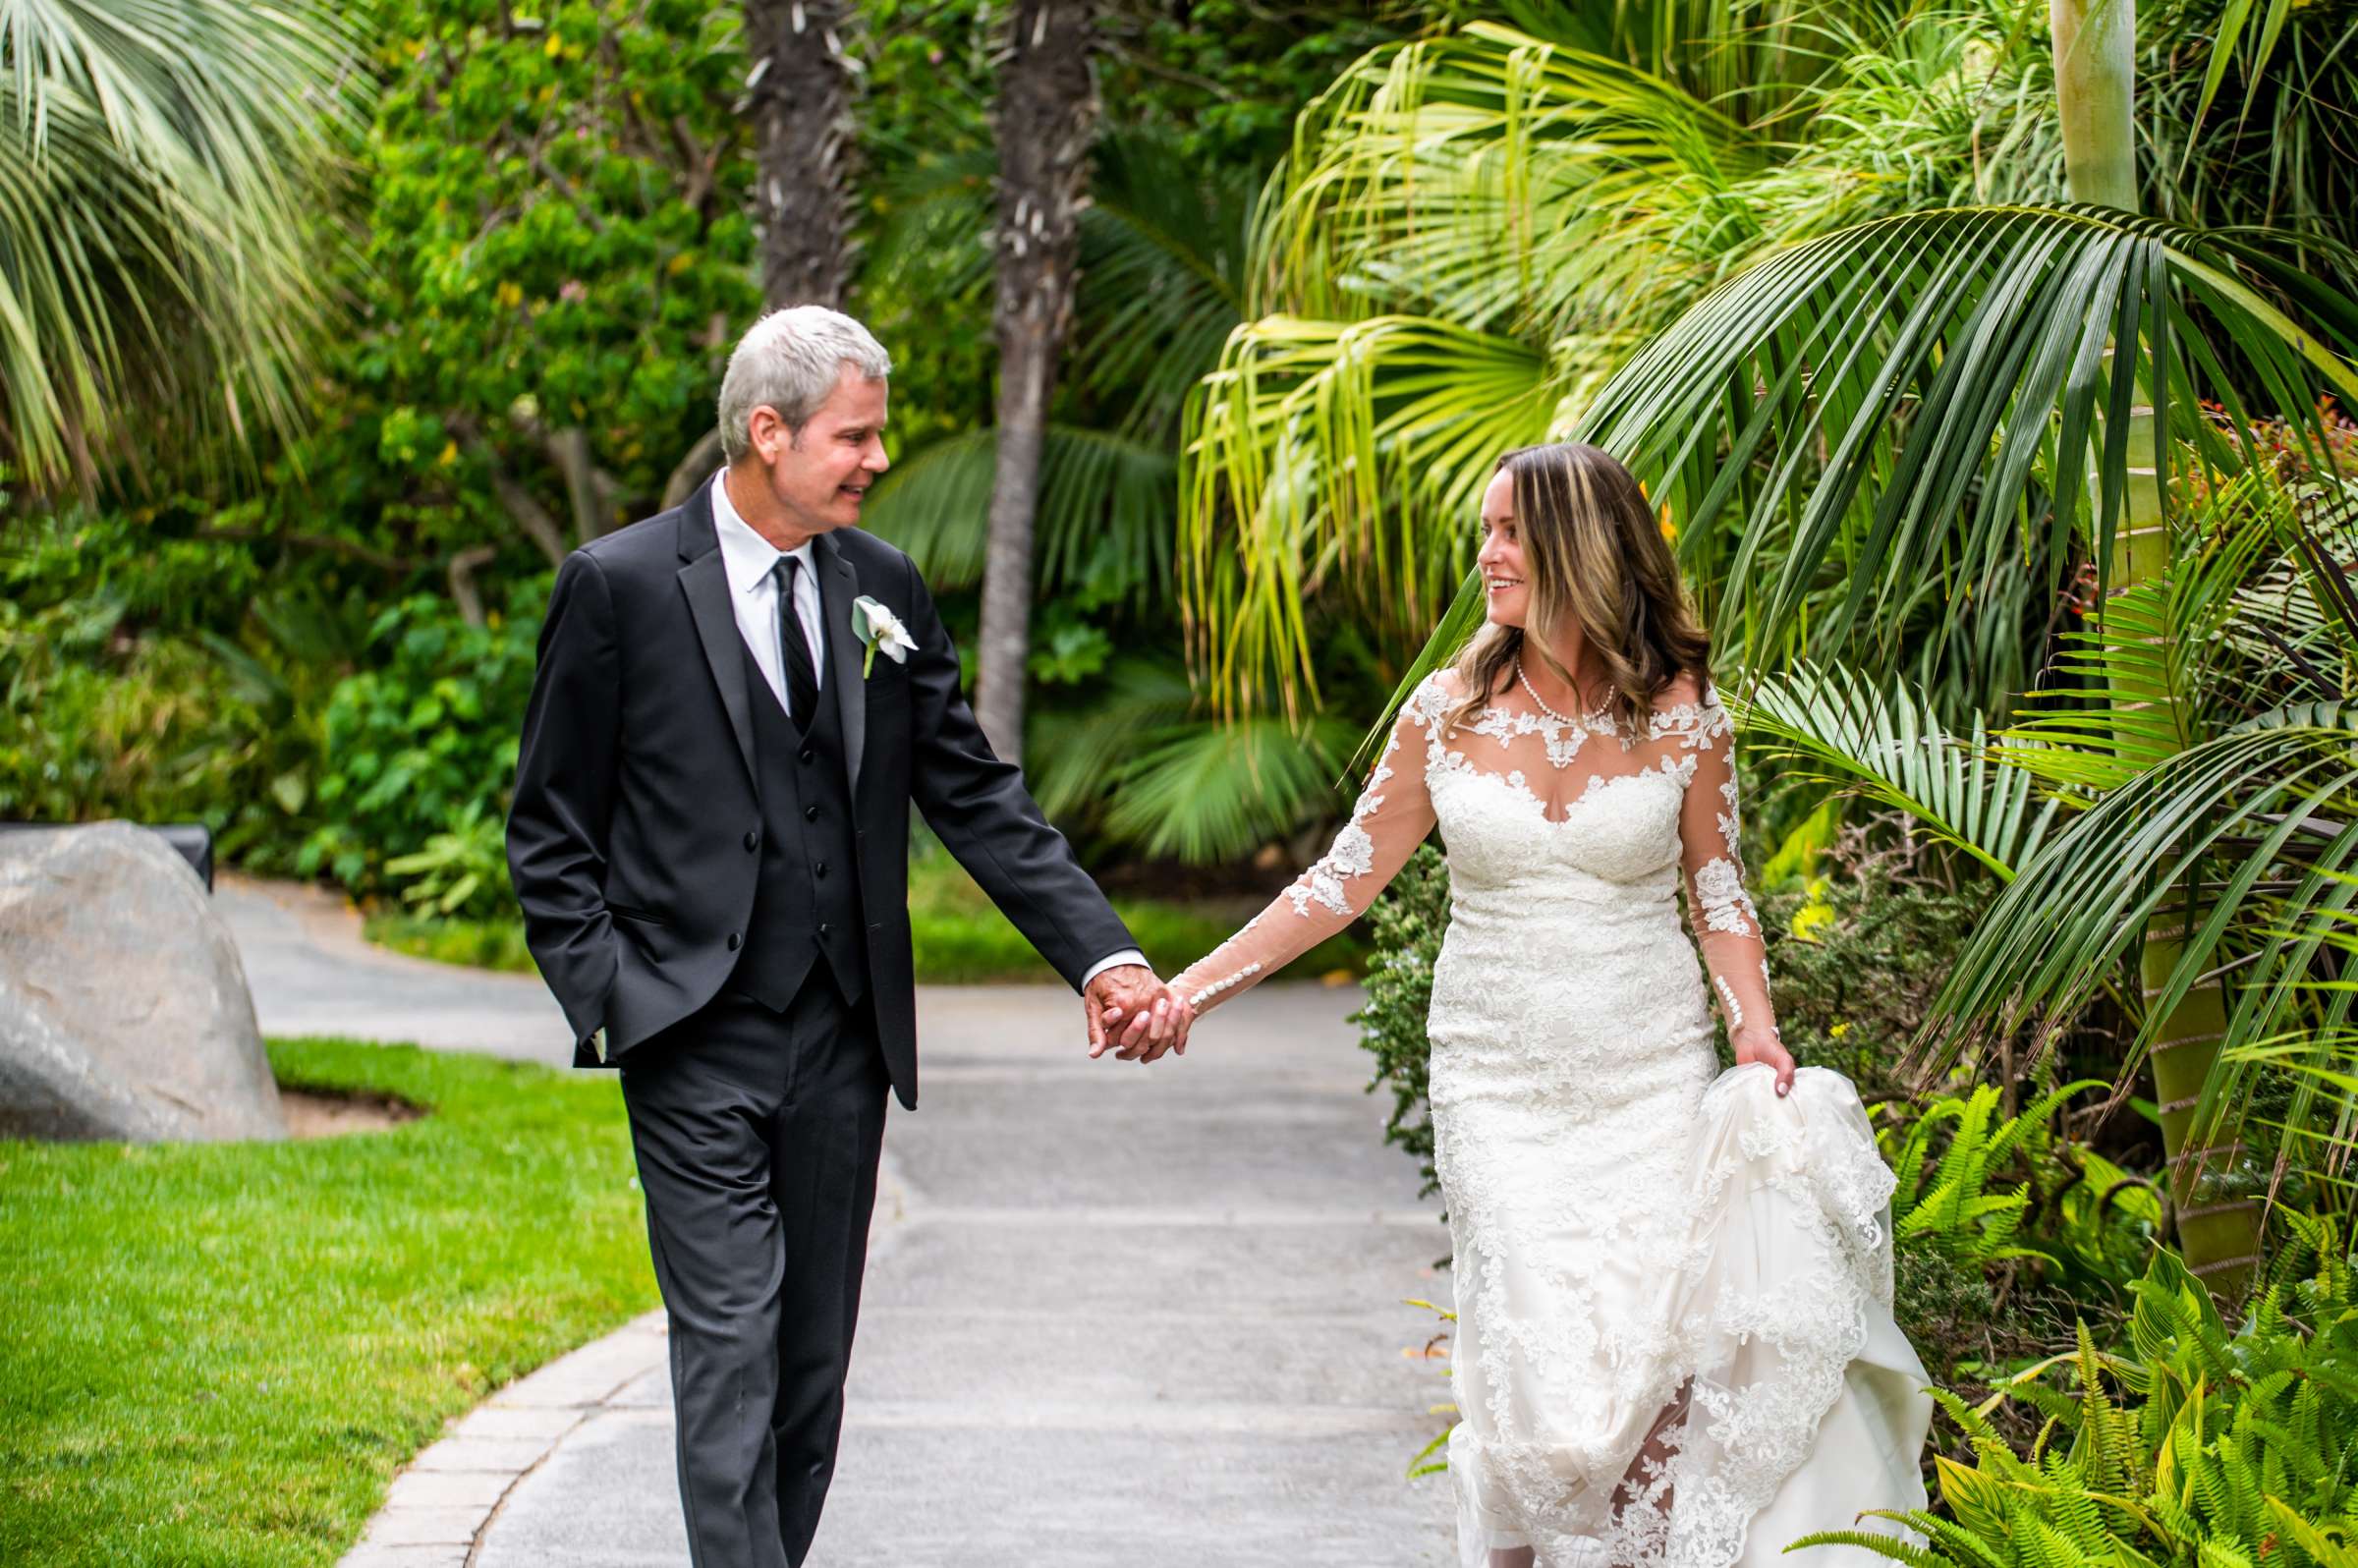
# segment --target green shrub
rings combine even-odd
[[[1900,880],[1881,865],[1836,865],[1803,890],[1770,894],[1759,900],[1770,973],[1773,1007],[1781,1039],[1798,1064],[1826,1067],[1845,1074],[1870,1099],[1900,1088],[1893,1075],[1899,1053],[1917,1031],[1989,896],[1986,889],[1971,885],[1953,892],[1926,882]]]
[[[496,915],[513,906],[504,857],[497,844],[512,789],[522,717],[533,675],[538,607],[546,600],[546,577],[519,583],[512,597],[517,613],[471,628],[446,598],[413,595],[383,612],[371,628],[372,666],[340,682],[328,703],[324,723],[325,770],[316,794],[323,821],[304,848],[301,869],[324,870],[361,895],[395,892],[412,877],[429,877],[439,914]],[[462,882],[465,890],[454,903],[440,904]]]
[[[1422,1195],[1437,1190],[1432,1132],[1427,1095],[1430,1045],[1427,1034],[1433,967],[1449,918],[1448,875],[1444,859],[1432,844],[1420,846],[1372,908],[1367,916],[1374,949],[1365,980],[1366,1003],[1350,1020],[1361,1027],[1361,1044],[1376,1058],[1370,1092],[1388,1084],[1394,1099],[1384,1127],[1384,1139],[1419,1160],[1425,1182]]]
[[[2207,1291],[2172,1251],[2159,1252],[2139,1281],[2125,1348],[2108,1352],[2081,1322],[2075,1351],[2028,1368],[1976,1406],[1938,1389],[1934,1396],[1970,1442],[1974,1463],[1937,1458],[1938,1490],[1947,1518],[1925,1510],[1878,1512],[1926,1534],[1929,1550],[1855,1531],[1822,1532],[1793,1544],[1853,1544],[1922,1568],[1943,1563],[1982,1568],[2105,1562],[2334,1568],[2358,1558],[2358,1300],[2351,1260],[2330,1220],[2286,1215],[2295,1240],[2280,1251],[2269,1283],[2240,1324],[2229,1330]],[[2038,1424],[2028,1439],[2010,1438],[1991,1418],[2008,1402],[2024,1405]],[[2067,1389],[2048,1381],[2059,1370],[2068,1374]]]
[[[1937,1380],[2002,1376],[2034,1359],[2065,1332],[2074,1313],[2098,1312],[2106,1326],[2127,1301],[2129,1288],[2152,1255],[2161,1227],[2160,1202],[2147,1184],[2127,1178],[2099,1154],[2061,1136],[2057,1122],[2069,1100],[2105,1086],[2091,1079],[2051,1089],[2012,1115],[2001,1114],[2001,1091],[1987,1085],[1912,1106],[1903,1101],[1886,1104],[1879,1141],[1897,1181],[1892,1201],[1896,1318]]]
[[[286,871],[316,823],[313,795],[322,761],[320,716],[335,683],[350,669],[366,624],[364,596],[306,579],[273,584],[248,545],[186,535],[191,520],[177,501],[166,515],[75,512],[25,524],[0,561],[0,816],[44,820],[196,820],[213,828],[218,856],[258,870]]]

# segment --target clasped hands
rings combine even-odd
[[[1092,1059],[1111,1048],[1120,1059],[1151,1062],[1168,1050],[1184,1054],[1187,1036],[1196,1013],[1186,1000],[1156,978],[1151,969],[1133,964],[1105,970],[1089,982],[1083,997]]]

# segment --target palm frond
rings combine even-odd
[[[1140,738],[1136,757],[1124,769],[1105,822],[1108,830],[1152,856],[1170,856],[1201,865],[1233,859],[1301,827],[1305,819],[1338,804],[1332,785],[1336,759],[1351,741],[1351,728],[1338,719],[1319,719],[1304,736],[1268,716],[1224,723],[1198,721]]]
[[[2182,440],[2207,472],[2236,473],[2244,459],[2197,409],[2198,396],[2220,400],[2237,429],[2251,422],[2229,378],[2196,328],[2193,308],[2240,353],[2242,372],[2267,389],[2309,453],[2330,468],[2313,387],[2358,393],[2358,373],[2345,357],[2358,338],[2338,317],[2317,323],[2331,343],[2286,318],[2235,274],[2245,266],[2274,285],[2292,271],[2260,248],[2097,207],[1959,208],[1879,220],[1778,252],[1713,291],[1622,370],[1579,422],[1578,435],[1619,453],[1679,519],[1681,555],[1724,561],[1717,624],[1759,662],[1793,644],[1815,651],[1863,641],[1871,660],[1893,655],[1887,632],[1927,579],[1953,561],[1967,582],[1989,579],[2033,531],[2047,533],[2049,559],[2060,562],[2094,473],[2093,558],[2107,571],[2123,507],[2128,420],[2144,398],[2175,441],[2161,442],[2166,490]],[[1838,583],[1840,593],[1813,607],[1814,592]]]
[[[1763,679],[1730,704],[1739,727],[1752,741],[1767,741],[1766,756],[1790,759],[1806,770],[1802,776],[1835,784],[1907,815],[2007,880],[2039,852],[2059,810],[2057,801],[2041,798],[2036,774],[1994,754],[1978,720],[1969,738],[1947,734],[1928,702],[1902,686],[1879,690],[1846,670],[1801,663],[1782,675]]]
[[[1473,331],[1559,336],[1578,320],[1590,331],[1611,321],[1656,320],[1761,238],[1758,217],[1730,189],[1760,165],[1768,148],[1760,135],[1675,84],[1617,60],[1481,22],[1453,35],[1378,49],[1356,64],[1314,105],[1297,128],[1297,150],[1258,229],[1255,310],[1347,319],[1392,308],[1441,316]]]
[[[2037,690],[2026,695],[2031,701],[2061,704],[2028,712],[2002,737],[2001,756],[2052,783],[2093,797],[2163,762],[2215,731],[2215,715],[2229,696],[2218,679],[2219,663],[2236,649],[2223,634],[2240,609],[2240,591],[2253,576],[2256,563],[2275,540],[2266,519],[2216,501],[2203,504],[2196,519],[2172,533],[2170,558],[2159,573],[2113,594],[2091,629],[2064,634],[2055,669],[2081,683],[2066,690]]]
[[[335,310],[316,250],[336,238],[316,222],[338,161],[357,145],[369,98],[357,21],[330,6],[255,7],[227,0],[0,0],[0,444],[35,489],[95,488],[117,458],[151,452],[157,430],[211,464],[251,435],[250,420],[292,434],[304,425],[304,378]]]
[[[2150,988],[2127,1065],[2133,1067],[2161,1023],[2198,981],[2215,980],[2223,959],[2237,957],[2238,1004],[2227,1028],[2226,1047],[2249,1043],[2277,1030],[2321,940],[2327,912],[2348,907],[2358,889],[2358,729],[2350,709],[2304,704],[2246,722],[2133,777],[2071,821],[2023,867],[1977,926],[1935,1003],[1918,1047],[1941,1038],[1950,1047],[1978,1027],[2015,1028],[2033,1009],[2045,1013],[2047,1031],[2077,1013],[2142,939],[2153,919],[2174,895],[2186,931],[2177,961],[2162,983]],[[2255,891],[2271,873],[2290,870],[2270,910],[2278,934],[2232,956],[2221,949],[2231,930],[2247,931]]]
[[[1140,439],[1167,438],[1178,427],[1189,386],[1217,364],[1223,343],[1243,318],[1245,249],[1259,180],[1248,170],[1228,168],[1205,176],[1189,168],[1167,134],[1119,129],[1102,137],[1095,150],[1090,205],[1082,214],[1082,276],[1075,365],[1080,385],[1097,396],[1128,401],[1121,430]]]
[[[1088,689],[1085,701],[1071,705],[1035,703],[1028,724],[1025,772],[1034,797],[1047,815],[1060,819],[1098,804],[1118,784],[1127,763],[1139,753],[1140,737],[1168,731],[1186,722],[1194,700],[1184,666],[1176,660],[1130,655],[1116,659],[1101,681]]]
[[[1182,591],[1213,700],[1224,708],[1252,706],[1272,692],[1317,694],[1303,597],[1330,575],[1348,571],[1364,580],[1375,623],[1403,640],[1423,634],[1472,564],[1472,515],[1500,452],[1544,438],[1555,410],[1557,369],[1521,342],[1428,318],[1386,317],[1348,323],[1272,316],[1238,329],[1218,368],[1191,394],[1183,445]],[[1434,518],[1468,520],[1465,529],[1436,530]]]
[[[1054,423],[1043,437],[1039,513],[1036,522],[1036,570],[1041,589],[1052,593],[1090,586],[1109,598],[1167,599],[1171,578],[1171,517],[1175,502],[1176,464],[1166,449],[1113,433]],[[987,510],[996,454],[996,428],[985,427],[932,443],[888,469],[866,504],[864,527],[909,552],[934,588],[965,588],[981,582],[987,540]]]

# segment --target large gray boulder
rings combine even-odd
[[[55,1140],[197,1141],[283,1139],[286,1127],[236,945],[191,867],[155,835],[126,822],[0,834],[0,1136]]]

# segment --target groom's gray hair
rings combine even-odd
[[[805,305],[781,308],[764,314],[746,331],[731,355],[718,397],[718,424],[724,453],[732,464],[751,450],[749,420],[755,407],[770,406],[799,439],[802,430],[837,384],[846,364],[867,380],[883,380],[890,375],[891,362],[886,350],[860,321],[824,306]]]

